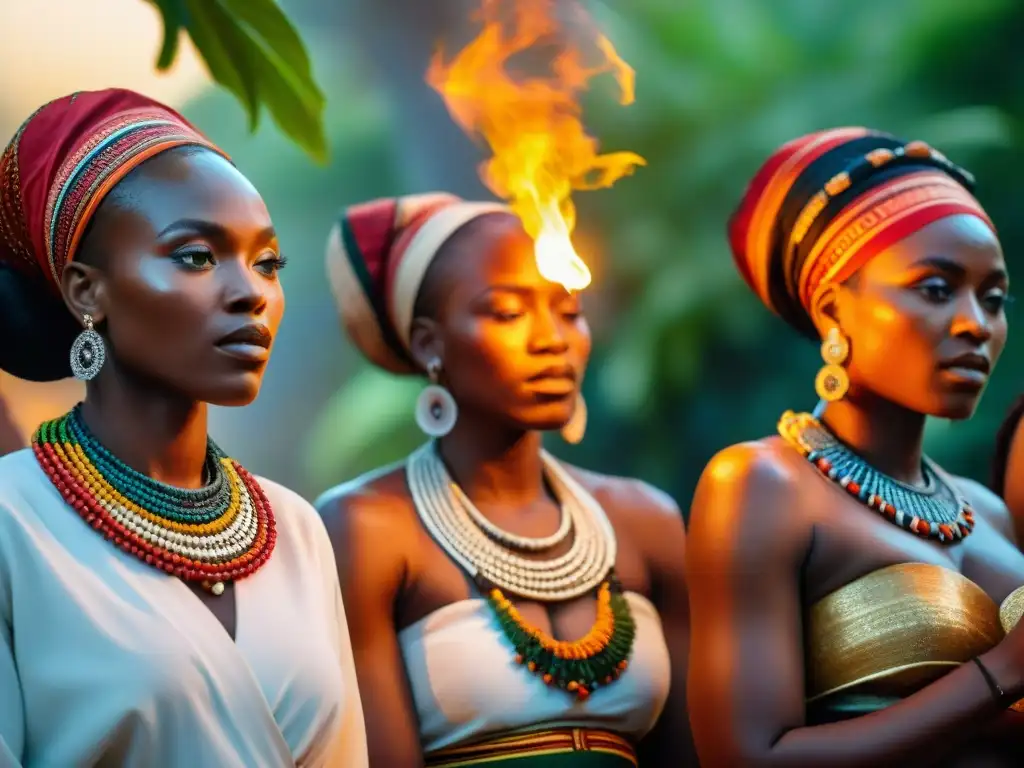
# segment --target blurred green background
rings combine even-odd
[[[649,165],[608,191],[580,194],[578,245],[596,271],[587,301],[596,347],[584,389],[591,415],[586,441],[571,448],[552,437],[553,452],[592,469],[644,478],[669,491],[685,510],[705,461],[727,444],[771,433],[782,409],[813,407],[817,352],[766,311],[746,289],[733,269],[724,234],[726,220],[752,172],[779,143],[809,131],[845,124],[868,125],[933,144],[979,177],[978,193],[1000,230],[1013,278],[1024,283],[1019,259],[1024,223],[1015,216],[1024,164],[1024,60],[1014,50],[1024,32],[1024,6],[1005,0],[840,0],[820,4],[802,0],[633,0],[589,5],[595,17],[637,75],[637,102],[627,109],[617,106],[609,83],[594,88],[587,105],[587,124],[606,150],[629,149],[644,155]],[[230,95],[213,87],[186,105],[184,112],[227,149],[265,195],[291,263],[283,274],[289,305],[262,395],[245,410],[216,409],[213,430],[221,443],[252,470],[288,484],[308,497],[377,465],[401,458],[420,442],[411,409],[421,383],[376,373],[360,360],[341,333],[322,266],[325,235],[342,206],[378,196],[444,189],[474,198],[486,195],[474,172],[481,153],[455,127],[422,77],[435,39],[464,37],[470,2],[455,0],[284,0],[283,5],[307,41],[326,100],[330,165],[317,167],[267,121],[251,136],[242,111]],[[993,435],[1009,403],[1024,387],[1024,349],[1014,332],[1022,312],[1010,307],[1011,339],[979,412],[969,423],[931,423],[927,450],[948,470],[987,480]]]

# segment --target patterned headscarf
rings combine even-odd
[[[938,219],[957,214],[975,215],[994,231],[994,225],[973,195],[974,177],[921,141],[906,143],[891,136],[864,128],[853,127],[828,130],[807,135],[784,144],[759,168],[729,224],[729,241],[741,276],[768,307],[807,335],[818,337],[808,313],[818,293],[828,285],[843,282],[877,254]]]
[[[31,277],[42,278],[54,292],[58,292],[64,265],[75,257],[87,225],[104,198],[119,181],[145,160],[171,148],[187,145],[202,146],[228,157],[175,111],[151,99],[128,90],[110,89],[96,92],[79,92],[47,103],[26,120],[0,156],[0,263],[20,270]]]
[[[377,200],[349,207],[329,235],[326,255],[327,269],[331,285],[345,329],[358,348],[371,362],[391,372],[405,374],[418,372],[410,356],[410,339],[415,303],[428,268],[444,244],[461,228],[477,217],[496,212],[509,212],[507,207],[498,203],[468,202],[444,192]]]

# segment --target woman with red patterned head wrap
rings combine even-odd
[[[579,389],[590,350],[590,336],[578,296],[540,275],[531,238],[505,207],[431,193],[349,207],[330,236],[327,257],[330,278],[348,334],[366,358],[386,371],[428,377],[414,416],[430,440],[399,466],[385,468],[329,491],[318,504],[335,544],[366,715],[369,749],[373,765],[604,768],[693,765],[684,696],[688,613],[682,568],[686,534],[675,502],[643,483],[586,472],[553,459],[542,447],[543,432],[559,430],[569,442],[581,440],[586,417]]]
[[[39,426],[31,448],[0,458],[0,764],[35,766],[366,766],[365,736],[343,606],[329,540],[313,509],[289,490],[249,474],[207,437],[207,403],[242,406],[255,398],[285,304],[277,273],[283,263],[271,220],[261,197],[224,154],[175,111],[130,91],[80,92],[48,103],[25,122],[0,157],[0,323],[7,341],[0,349],[0,367],[24,379],[49,380],[73,375],[86,382],[86,400],[67,415]]]
[[[971,415],[1006,339],[1007,273],[995,227],[974,196],[972,176],[929,147],[859,127],[813,133],[784,145],[756,172],[728,231],[739,272],[763,302],[792,326],[821,344],[822,365],[814,385],[820,404],[814,413],[784,413],[776,436],[733,446],[714,457],[701,478],[692,506],[688,574],[692,588],[693,649],[689,696],[697,749],[706,768],[744,766],[979,765],[1014,765],[1024,725],[1008,707],[1024,695],[1024,628],[1011,629],[1021,611],[1024,564],[1004,505],[980,483],[949,475],[921,453],[926,417],[965,419]]]

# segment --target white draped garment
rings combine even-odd
[[[120,550],[87,525],[60,497],[29,449],[0,458],[0,767],[53,768],[104,766],[123,768],[365,768],[368,764],[364,726],[349,637],[332,549],[323,525],[313,508],[296,494],[272,482],[258,479],[275,513],[279,535],[271,558],[257,573],[235,584],[237,615],[235,640],[187,585]]]

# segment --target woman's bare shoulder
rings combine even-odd
[[[669,494],[650,483],[640,479],[600,473],[575,466],[566,466],[572,475],[602,506],[611,515],[626,513],[640,517],[649,522],[664,518],[675,519],[681,515],[679,505]]]
[[[415,525],[415,509],[409,494],[405,478],[405,461],[373,470],[334,487],[321,494],[314,505],[334,541],[338,541],[338,537],[347,538],[354,528],[365,532],[378,531],[378,535],[393,535],[406,528]]]
[[[802,557],[810,538],[812,523],[807,511],[820,479],[815,469],[797,452],[777,436],[732,445],[718,452],[707,464],[701,476],[691,506],[689,540],[692,553],[711,559],[741,557],[748,563],[761,561],[765,558]]]

